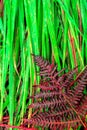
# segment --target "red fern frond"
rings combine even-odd
[[[39,75],[41,76],[41,81],[39,85],[35,85],[36,89],[38,86],[41,90],[38,94],[34,95],[33,95],[29,98],[38,99],[38,98],[41,99],[34,102],[36,103],[32,103],[29,107],[29,108],[33,108],[38,110],[38,112],[32,116],[30,120],[28,120],[29,123],[34,125],[38,125],[44,127],[48,127],[52,130],[56,129],[63,130],[64,128],[68,128],[69,129],[70,127],[75,128],[77,128],[77,126],[82,125],[86,128],[87,127],[83,120],[82,119],[84,118],[82,118],[87,112],[87,99],[86,95],[84,95],[83,91],[87,84],[87,67],[76,77],[78,67],[76,67],[72,70],[69,72],[62,75],[62,71],[66,70],[64,69],[62,69],[62,70],[58,72],[57,69],[57,65],[51,64],[47,61],[42,58],[43,57],[33,55],[34,60],[39,67],[40,67],[40,71]],[[40,108],[44,110],[43,112],[39,111],[39,107]],[[76,78],[76,79],[73,78],[77,77]]]

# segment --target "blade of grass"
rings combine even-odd
[[[6,22],[7,24],[6,19],[6,7],[4,7],[4,17],[3,18],[4,22],[4,26],[2,27],[1,25],[0,27],[2,31],[1,31],[3,34],[4,40],[3,38],[2,49],[2,67],[0,67],[2,70],[0,76],[1,81],[0,84],[1,82],[0,89],[1,93],[0,98],[1,99],[0,104],[0,121],[2,121],[3,114],[3,110],[4,100],[3,102],[4,98],[5,87],[6,77],[7,68],[8,64],[7,66],[8,62],[9,61],[5,60],[6,56],[5,51],[5,47],[6,33]],[[2,74],[2,78],[1,76]]]
[[[86,8],[87,2],[86,1],[82,1],[84,2],[80,1],[81,13],[82,21],[83,29],[84,33],[83,42],[85,42],[85,56],[87,57],[87,50],[86,52],[87,46],[87,20],[85,19],[87,12],[87,6]],[[87,65],[87,58],[85,59]],[[84,39],[84,37],[85,37],[85,38]]]
[[[71,64],[71,67],[69,64],[68,68],[74,68],[74,61],[73,57],[72,50],[69,39],[68,42],[68,49],[70,58],[69,56]]]
[[[43,0],[44,5],[43,3],[44,8],[43,6],[44,10],[45,12],[46,10],[47,18],[48,22],[47,20],[48,29],[50,37],[52,49],[53,50],[53,54],[57,64],[58,64],[58,68],[60,71],[61,67],[59,57],[57,45],[56,40],[55,32],[54,31],[54,27],[52,21],[52,15],[50,1],[48,0],[49,1]]]
[[[6,1],[7,3],[5,4],[7,4],[6,8],[7,6],[8,16],[7,14],[8,20],[7,29],[8,27],[7,34],[7,38],[8,50],[9,64],[9,110],[8,108],[10,119],[10,125],[13,125],[13,121],[14,107],[15,104],[14,99],[14,71],[13,56],[13,39],[14,33],[15,19],[17,1],[16,0],[12,1],[12,4],[10,1]]]

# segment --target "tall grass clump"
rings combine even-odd
[[[29,119],[32,114],[32,109],[28,107],[33,101],[29,98],[32,94],[36,93],[35,89],[32,86],[39,83],[40,78],[36,76],[36,70],[39,71],[39,70],[35,65],[32,58],[31,54],[39,55],[47,59],[51,62],[55,62],[58,65],[57,70],[61,70],[62,68],[66,68],[66,72],[74,67],[78,66],[78,72],[82,70],[87,64],[87,21],[86,17],[87,13],[87,4],[86,0],[47,0],[19,0],[21,1],[15,0],[1,0],[0,3],[0,126],[5,127],[10,129],[15,128],[20,128],[22,129],[26,127],[32,127],[27,122],[27,126],[23,126],[24,120],[25,118]],[[87,90],[85,89],[83,94],[87,94]],[[39,89],[36,91],[40,91]]]

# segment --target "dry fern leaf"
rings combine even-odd
[[[57,65],[50,64],[50,63],[42,58],[43,57],[33,55],[34,60],[37,66],[38,65],[40,67],[40,71],[39,75],[41,76],[41,83],[38,85],[36,85],[36,89],[38,87],[42,90],[37,95],[31,96],[31,98],[36,99],[40,98],[41,99],[36,101],[38,102],[33,103],[28,107],[31,108],[36,109],[38,110],[38,114],[37,112],[34,116],[33,115],[29,121],[30,124],[36,125],[44,127],[48,127],[52,130],[56,129],[61,130],[65,129],[63,128],[69,128],[67,129],[71,128],[69,127],[76,128],[80,125],[83,125],[86,129],[86,121],[85,123],[82,119],[82,117],[86,115],[87,111],[87,99],[86,95],[83,94],[83,91],[87,84],[87,67],[78,75],[78,79],[77,77],[75,81],[74,79],[74,75],[75,75],[77,71],[77,67],[65,74],[61,75],[60,74],[64,69],[63,70],[58,72],[57,69]],[[39,108],[41,108],[44,110],[43,112],[39,111]]]

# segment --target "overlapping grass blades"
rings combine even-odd
[[[39,79],[36,75],[35,70],[36,66],[34,65],[31,53],[42,56],[50,61],[55,61],[58,65],[58,70],[65,68],[71,69],[75,66],[79,65],[79,71],[87,64],[87,35],[86,37],[87,23],[86,17],[87,11],[87,4],[86,0],[82,1],[83,0],[72,1],[74,0],[51,0],[53,1],[47,0],[20,0],[22,1],[14,0],[3,0],[4,5],[3,14],[0,18],[0,122],[3,122],[3,117],[8,115],[9,119],[8,123],[11,125],[20,125],[28,107],[28,105],[32,102],[29,96],[32,95],[33,90],[32,85],[39,81]],[[28,109],[28,118],[30,118],[33,109]]]

